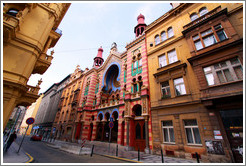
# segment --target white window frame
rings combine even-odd
[[[177,78],[173,80],[175,93],[176,96],[180,96],[185,95],[187,94],[185,85],[183,77],[179,77],[181,78]],[[184,92],[186,93],[182,93],[179,95],[176,93],[176,87],[179,87],[179,91],[183,86],[184,88]],[[182,82],[178,83],[175,83],[175,80],[179,80],[180,79],[181,80],[182,78]],[[182,92],[181,90],[180,92]]]
[[[159,66],[160,68],[166,66],[167,64],[167,62],[166,55],[164,54],[158,57],[159,61]]]
[[[169,63],[170,64],[175,62],[178,61],[177,54],[175,49],[172,50],[168,52],[167,52]]]
[[[162,127],[163,139],[163,143],[175,144],[175,136],[174,132],[173,123],[171,119],[170,121],[172,122],[172,126],[164,126],[163,122],[167,122],[166,121],[162,121]],[[170,129],[173,129],[173,132],[174,142],[171,142],[170,135]],[[168,141],[165,141],[165,138],[164,129],[167,129],[168,137]],[[169,121],[168,119],[167,121]]]
[[[160,42],[160,37],[161,36],[157,35],[155,37],[155,45],[158,45]]]
[[[169,27],[167,30],[168,38],[169,38],[174,36],[174,32],[172,27]]]
[[[213,65],[206,67],[203,68],[203,69],[206,79],[208,86],[211,86],[223,84],[235,81],[243,80],[243,77],[242,79],[238,79],[235,71],[234,68],[238,67],[242,67],[240,68],[243,69],[240,61],[237,57],[237,59],[239,63],[235,64],[231,64],[231,60],[235,59],[233,58],[231,59],[217,63]],[[224,73],[224,70],[229,70],[230,73],[232,77],[233,81],[228,81]],[[220,70],[225,81],[224,83],[221,83],[217,74]],[[214,84],[209,85],[208,74],[210,77],[212,73]],[[225,62],[227,66],[222,67],[220,64],[222,63]],[[215,68],[214,66],[216,65],[219,64],[220,68],[216,69]],[[209,69],[210,67],[210,71]]]
[[[185,122],[184,123],[184,125],[186,137],[187,145],[202,145],[202,143],[201,137],[199,129],[198,124],[197,125],[187,126],[186,127]],[[201,142],[201,143],[196,143],[195,140],[194,132],[193,129],[196,128],[198,129]],[[186,128],[190,128],[191,130],[192,138],[194,143],[188,143],[187,132],[186,133]],[[189,120],[193,120],[195,119],[191,119]],[[185,120],[183,121],[187,121]],[[197,119],[196,122],[197,123]]]
[[[169,81],[164,81],[166,82],[162,82],[161,85],[161,94],[163,98],[163,91],[164,89],[167,93],[167,89],[169,89],[170,96],[168,98],[172,97],[171,96],[171,92],[170,88]],[[163,86],[163,83],[167,82],[168,82],[168,86]]]

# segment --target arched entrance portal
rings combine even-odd
[[[138,149],[141,151],[145,151],[144,150],[146,146],[146,142],[145,141],[146,137],[145,128],[145,122],[143,118],[142,117],[142,106],[138,104],[133,107],[132,111],[135,116],[134,123],[134,132],[133,136],[134,142],[134,146],[135,150],[139,150]]]
[[[113,120],[114,125],[111,131],[111,142],[113,142],[117,143],[118,131],[118,112],[116,111],[115,110],[112,114],[113,119],[114,121]]]
[[[103,115],[101,112],[98,116],[99,124],[98,122],[97,129],[97,133],[96,140],[98,141],[102,141],[103,140],[104,126],[103,121],[102,123]]]
[[[90,123],[89,134],[88,132],[89,136],[88,134],[88,140],[91,141],[93,129],[93,123]]]

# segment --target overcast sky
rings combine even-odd
[[[133,2],[128,1],[119,3],[115,2],[104,2],[100,3],[96,2],[76,2],[72,3],[61,23],[59,27],[63,34],[54,48],[55,54],[54,52],[52,63],[48,70],[43,75],[35,74],[31,76],[28,82],[29,85],[35,86],[41,77],[43,81],[39,93],[43,93],[52,85],[59,82],[69,74],[73,73],[77,65],[79,65],[83,71],[87,66],[90,70],[93,64],[93,60],[97,53],[98,49],[101,45],[104,51],[103,54],[104,61],[108,57],[112,42],[117,42],[119,52],[125,51],[126,42],[128,43],[135,39],[134,28],[137,24],[137,17],[141,12],[145,17],[145,23],[148,25],[171,9],[170,3],[164,2]],[[51,53],[48,50],[48,55]]]

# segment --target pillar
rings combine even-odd
[[[146,137],[145,135],[146,143],[145,153],[150,154],[149,143],[149,129],[148,125],[149,119],[148,121],[149,117],[147,114],[145,117],[144,115],[145,121],[145,131]]]

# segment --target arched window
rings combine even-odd
[[[193,21],[197,19],[198,17],[199,16],[195,13],[192,13],[190,16],[191,21]]]
[[[164,30],[161,34],[161,40],[164,41],[167,39],[166,32]]]
[[[200,16],[202,16],[206,14],[207,12],[208,14],[208,11],[206,7],[202,7],[199,11]]]
[[[9,9],[7,13],[8,15],[12,15],[12,16],[16,17],[16,16],[19,11],[19,10],[12,8],[10,9]]]
[[[168,39],[169,38],[171,37],[175,35],[174,34],[172,27],[169,27],[167,31],[168,35]]]
[[[160,40],[159,35],[156,35],[155,38],[155,45],[159,44],[160,42]]]

